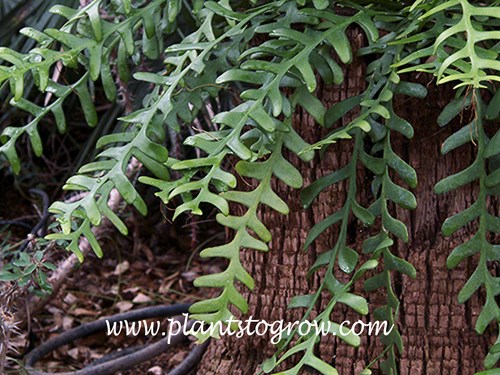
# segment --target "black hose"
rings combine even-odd
[[[145,347],[149,345],[147,344],[143,344],[145,345],[139,345],[112,352],[86,365],[86,367],[91,367],[119,358],[135,352],[140,350]]]
[[[103,330],[107,327],[107,322],[112,323],[127,320],[134,321],[156,317],[168,317],[188,312],[190,304],[175,304],[149,307],[114,315],[89,323],[83,324],[43,343],[25,356],[26,369],[30,375],[54,375],[54,373],[43,372],[33,368],[34,364],[47,354],[61,346]],[[138,364],[151,359],[187,339],[182,333],[173,336],[164,338],[152,344],[139,346],[112,353],[94,362],[80,370],[70,372],[56,373],[60,375],[110,375],[118,371],[129,369]],[[209,342],[202,345],[196,346],[180,365],[173,370],[172,375],[184,375],[198,363],[207,347]]]
[[[168,375],[185,375],[197,365],[200,361],[209,344],[208,340],[202,344],[196,346],[188,355],[183,361],[183,362],[171,371]]]

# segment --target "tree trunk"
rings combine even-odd
[[[474,160],[475,150],[472,145],[463,147],[444,157],[440,154],[441,143],[461,124],[455,123],[442,130],[435,125],[438,114],[450,98],[450,89],[431,89],[425,100],[401,100],[396,112],[414,125],[416,135],[410,142],[395,134],[392,138],[394,150],[415,169],[419,178],[418,186],[414,191],[419,206],[413,212],[397,209],[397,217],[407,225],[410,239],[408,245],[398,241],[395,245],[395,253],[411,262],[417,270],[416,280],[396,274],[394,280],[401,304],[399,315],[399,327],[405,346],[398,365],[400,374],[471,374],[480,369],[492,336],[487,334],[480,336],[475,333],[474,325],[483,302],[475,295],[464,305],[457,303],[458,293],[475,267],[474,261],[464,262],[454,270],[448,271],[445,264],[447,256],[456,245],[471,235],[474,224],[455,234],[451,240],[440,235],[440,226],[446,218],[471,205],[476,194],[476,185],[471,185],[442,196],[435,196],[432,188],[439,180],[468,166]],[[288,202],[291,213],[285,217],[265,207],[261,207],[261,216],[272,231],[273,237],[269,254],[245,249],[242,256],[243,265],[255,279],[256,285],[252,292],[244,291],[250,307],[249,316],[270,322],[282,319],[289,322],[301,319],[303,311],[286,309],[293,296],[309,293],[317,287],[320,278],[306,279],[306,272],[319,254],[330,249],[338,235],[334,229],[323,233],[305,254],[302,250],[305,238],[310,228],[342,205],[345,198],[345,185],[336,185],[321,194],[310,209],[304,210],[300,204],[299,193],[278,182],[275,191]],[[239,338],[227,336],[211,343],[197,374],[255,374],[259,364],[274,351],[269,337],[256,336]],[[355,349],[333,338],[322,340],[320,356],[336,367],[341,375],[357,374],[382,351],[383,347],[378,337],[364,335],[360,349]],[[351,147],[349,142],[339,142],[329,148],[322,158],[316,157],[312,163],[303,163],[293,156],[288,159],[301,170],[306,185],[346,164],[349,159]],[[362,92],[365,85],[363,64],[359,61],[348,67],[342,87],[319,87],[317,93],[327,107],[344,98]],[[325,133],[305,112],[299,112],[295,119],[295,128],[308,142],[317,142]],[[362,242],[368,235],[361,225],[352,219],[352,248],[359,250]],[[356,284],[356,290],[368,298],[371,312],[385,300],[384,292],[366,295],[362,290],[362,279]],[[358,181],[358,191],[365,206],[370,202],[369,181],[363,187]],[[361,316],[336,308],[338,320],[358,320]],[[374,374],[379,373],[375,364]]]

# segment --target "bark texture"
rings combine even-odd
[[[398,209],[395,215],[408,226],[410,240],[407,245],[398,240],[395,246],[397,255],[410,261],[417,270],[417,278],[413,280],[405,276],[395,275],[394,280],[401,303],[399,329],[403,336],[405,351],[400,355],[399,374],[439,374],[468,375],[480,370],[489,344],[493,338],[490,332],[482,336],[475,334],[474,325],[483,302],[476,294],[464,305],[458,304],[457,295],[475,266],[475,259],[463,263],[452,271],[447,270],[445,263],[447,256],[458,243],[470,237],[475,227],[475,223],[456,233],[451,239],[441,237],[440,226],[446,218],[471,205],[476,194],[476,188],[472,185],[442,196],[435,196],[432,188],[439,180],[468,166],[474,160],[475,146],[465,146],[444,157],[440,155],[440,147],[445,138],[461,125],[457,122],[441,130],[436,124],[436,118],[450,97],[450,90],[443,88],[435,89],[433,81],[428,97],[423,100],[402,99],[395,111],[414,125],[416,135],[410,142],[396,135],[391,137],[394,150],[415,168],[419,179],[418,187],[413,190],[418,202],[418,208],[411,212]],[[246,249],[242,256],[243,264],[255,279],[256,285],[254,292],[243,291],[250,305],[248,316],[269,321],[277,320],[294,321],[300,319],[303,311],[287,310],[287,305],[293,296],[309,293],[318,285],[319,278],[307,279],[306,272],[319,254],[330,249],[336,240],[337,230],[324,233],[306,253],[302,251],[304,240],[310,228],[342,205],[345,195],[345,185],[336,185],[322,193],[311,209],[302,210],[298,192],[277,183],[277,192],[288,202],[291,212],[285,217],[264,207],[261,214],[274,236],[268,254]],[[199,375],[222,374],[254,374],[263,360],[274,352],[268,337],[253,336],[241,338],[227,337],[211,344],[198,371]],[[341,375],[356,374],[382,351],[379,338],[363,336],[363,343],[358,350],[331,338],[322,341],[321,356],[337,367]],[[292,156],[288,159],[298,167],[305,179],[305,186],[345,164],[349,160],[351,148],[348,142],[334,144],[324,156],[306,164]],[[344,84],[340,87],[319,87],[317,94],[328,107],[341,99],[362,92],[365,84],[363,63],[359,61],[348,67]],[[324,133],[307,114],[299,113],[295,119],[295,127],[307,141],[316,142]],[[368,235],[367,231],[353,219],[350,233],[351,247],[359,250],[362,242]],[[385,300],[383,291],[366,295],[372,311]],[[358,183],[360,201],[366,205],[370,198],[369,187],[370,179],[366,178],[366,184]],[[338,320],[358,320],[361,316],[337,309]],[[362,290],[362,282],[358,282],[356,289]],[[360,182],[364,177],[364,171],[360,170]],[[375,365],[374,374],[379,373]]]

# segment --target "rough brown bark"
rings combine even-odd
[[[416,280],[395,274],[394,280],[401,303],[399,329],[404,338],[405,350],[400,357],[399,374],[472,374],[480,369],[492,335],[477,336],[473,328],[483,302],[476,294],[465,306],[458,303],[456,296],[475,266],[474,260],[465,262],[453,271],[448,271],[445,264],[446,257],[457,244],[470,236],[475,225],[470,226],[454,235],[452,239],[443,238],[439,231],[444,219],[469,206],[473,201],[477,188],[471,185],[443,196],[433,194],[433,187],[440,179],[469,165],[476,154],[473,146],[466,146],[444,157],[440,155],[440,144],[461,124],[455,124],[441,131],[436,124],[437,116],[450,96],[450,91],[445,88],[434,89],[434,82],[426,100],[401,101],[395,111],[414,125],[415,135],[413,140],[407,141],[396,135],[392,137],[395,151],[414,167],[419,177],[419,185],[414,191],[419,207],[412,212],[397,209],[397,217],[408,226],[410,240],[408,244],[397,241],[395,252],[412,263],[418,271]],[[291,212],[286,218],[264,207],[260,215],[272,230],[273,238],[268,254],[245,249],[242,256],[243,264],[255,278],[256,286],[253,292],[243,291],[250,305],[248,316],[269,321],[279,320],[292,321],[300,319],[303,311],[289,311],[286,307],[293,296],[310,292],[318,285],[319,278],[308,280],[305,275],[318,254],[327,250],[335,243],[336,230],[324,233],[306,254],[301,251],[308,231],[312,226],[341,206],[345,195],[345,185],[337,185],[322,193],[311,209],[303,210],[299,198],[299,193],[278,183],[275,190],[288,202]],[[211,344],[198,371],[199,375],[220,374],[255,374],[259,365],[274,350],[267,337],[254,336],[242,338],[226,337]],[[320,350],[323,358],[334,364],[342,375],[356,374],[383,350],[378,337],[365,337],[359,350],[333,339],[324,340]],[[346,164],[350,153],[350,145],[346,142],[334,144],[321,160],[318,156],[312,163],[304,164],[293,157],[289,159],[299,168],[305,179],[305,186],[322,176]],[[320,87],[317,94],[328,107],[340,99],[361,92],[364,86],[363,68],[359,63],[351,66],[346,73],[346,80],[342,87]],[[307,114],[299,113],[295,119],[296,129],[310,142],[317,142],[322,131]],[[369,235],[359,224],[352,239],[352,247],[360,250],[360,243]],[[385,299],[383,292],[367,295],[371,311]],[[365,185],[358,183],[362,202],[369,203],[369,179]],[[358,320],[359,316],[347,311],[338,311],[338,320]],[[362,290],[360,281],[355,289]]]

